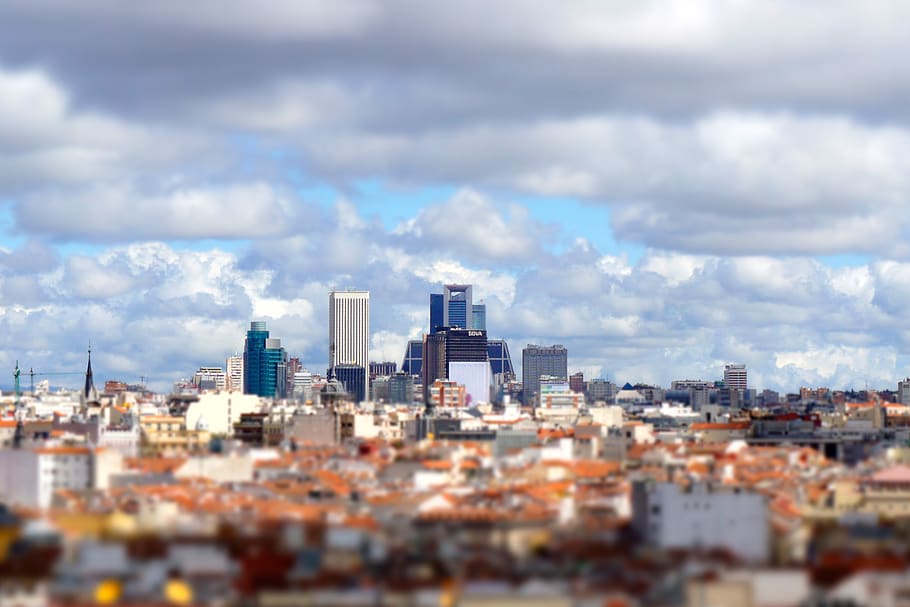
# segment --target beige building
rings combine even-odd
[[[205,430],[188,430],[183,417],[161,416],[141,416],[140,421],[140,430],[141,436],[140,451],[143,456],[151,456],[158,457],[207,451],[211,438],[211,433]]]

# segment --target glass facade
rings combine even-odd
[[[252,322],[246,338],[243,357],[244,361],[244,369],[243,392],[247,394],[253,394],[264,397],[284,397],[284,386],[286,382],[286,368],[287,358],[285,350],[280,346],[280,340],[269,337],[269,333],[264,322]]]
[[[430,294],[430,322],[429,333],[434,334],[438,328],[444,326],[444,298],[443,294]]]
[[[335,366],[332,370],[336,379],[344,386],[346,392],[352,395],[356,402],[362,402],[366,399],[367,371],[363,366],[355,365],[342,364]]]
[[[505,340],[498,339],[488,340],[488,353],[491,369],[493,375],[502,374],[507,374],[514,375],[514,370],[511,359],[509,350]]]
[[[422,372],[422,360],[423,344],[422,340],[411,340],[408,343],[401,368],[401,372],[414,376],[419,376]]]

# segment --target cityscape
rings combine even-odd
[[[399,361],[370,361],[370,291],[329,291],[325,372],[307,371],[260,319],[251,321],[240,354],[227,357],[223,366],[205,364],[164,394],[113,378],[97,383],[90,348],[80,390],[51,389],[51,377],[25,382],[17,366],[14,390],[2,396],[0,494],[3,500],[2,584],[11,605],[246,605],[670,605],[866,605],[877,596],[902,597],[907,583],[904,527],[910,513],[910,377],[884,389],[855,391],[805,386],[789,394],[751,387],[746,364],[730,362],[709,379],[679,379],[666,386],[588,378],[571,367],[571,353],[561,344],[523,346],[519,376],[505,340],[489,337],[485,306],[473,303],[471,284],[443,284],[440,293],[429,293],[424,339],[409,341]]]
[[[910,70],[910,4],[893,1],[615,0],[421,2],[412,0],[9,1],[0,8],[0,607],[431,607],[910,607]]]

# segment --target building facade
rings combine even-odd
[[[367,379],[367,371],[363,366],[351,364],[339,364],[332,368],[332,378],[336,379],[343,385],[346,392],[351,395],[355,402],[363,402],[366,398],[368,382]]]
[[[243,355],[235,355],[227,358],[226,363],[227,390],[231,392],[243,392],[244,371],[243,360]]]
[[[522,352],[522,373],[524,397],[524,405],[530,405],[535,403],[540,390],[540,378],[544,375],[567,379],[567,350],[563,345],[541,346],[529,344]]]
[[[354,365],[366,370],[369,366],[370,312],[370,296],[368,291],[351,291],[330,291],[329,296],[329,366],[329,372],[338,365]],[[369,398],[367,389],[363,401]]]
[[[724,370],[724,387],[731,388],[743,391],[747,390],[747,372],[745,364],[726,364]]]
[[[286,396],[285,391],[287,375],[286,371],[287,355],[281,344],[280,339],[271,338],[265,322],[253,321],[247,334],[244,349],[243,361],[244,379],[243,392],[263,397],[278,398]]]
[[[472,290],[472,285],[464,285],[450,284],[444,286],[443,293],[443,327],[457,327],[470,330],[473,319]]]

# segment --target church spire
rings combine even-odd
[[[97,400],[97,393],[93,381],[93,376],[91,362],[91,345],[89,345],[88,352],[88,359],[85,382],[83,393],[83,398],[86,402],[90,401]]]

